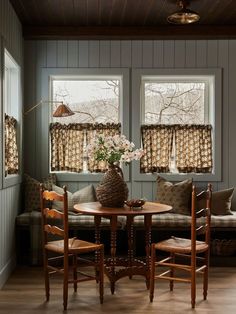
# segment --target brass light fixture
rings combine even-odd
[[[167,21],[170,23],[175,24],[179,24],[181,25],[193,23],[197,22],[200,18],[199,14],[196,12],[186,8],[189,4],[189,1],[187,0],[178,0],[177,3],[178,7],[179,5],[181,9],[178,11],[173,13],[167,17]]]
[[[41,100],[41,101],[26,111],[25,110],[24,115],[26,115],[33,110],[39,106],[46,103],[51,104],[59,104],[59,105],[53,114],[53,117],[65,117],[70,116],[75,114],[70,108],[61,101],[45,101]]]

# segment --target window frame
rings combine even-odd
[[[176,77],[180,76],[187,77],[212,77],[212,83],[209,89],[209,123],[211,123],[213,127],[212,131],[213,149],[213,169],[214,173],[210,174],[202,173],[203,174],[187,173],[157,173],[165,178],[172,181],[178,181],[183,180],[191,176],[194,181],[221,181],[221,162],[222,154],[221,149],[222,133],[221,129],[222,95],[222,68],[212,68],[210,69],[134,69],[132,73],[132,113],[133,111],[132,120],[132,137],[135,145],[140,146],[141,144],[141,132],[140,127],[142,123],[142,116],[143,112],[142,103],[142,77]],[[156,181],[156,173],[148,174],[140,173],[140,162],[132,165],[133,181]]]
[[[42,68],[42,81],[41,90],[42,100],[52,100],[52,86],[51,82],[52,78],[64,78],[75,77],[92,77],[96,78],[101,77],[122,77],[121,86],[121,93],[120,97],[122,106],[121,105],[120,111],[121,133],[125,135],[128,139],[130,138],[129,125],[129,69],[125,68],[120,69],[116,68],[95,68],[91,69],[85,68]],[[50,172],[50,143],[49,128],[51,113],[51,105],[41,106],[41,121],[42,137],[41,160],[41,171],[42,177],[46,177]],[[59,181],[81,181],[99,182],[104,174],[100,173],[69,173],[55,172]],[[131,166],[122,165],[125,180],[129,181],[130,178],[129,173],[129,167]]]
[[[23,173],[22,164],[22,145],[23,147],[22,140],[22,70],[20,64],[11,51],[3,40],[1,52],[2,66],[2,82],[1,86],[2,98],[2,115],[1,119],[2,123],[1,133],[2,143],[2,165],[1,169],[2,173],[2,187],[5,188],[18,184],[22,181],[22,171]],[[5,65],[6,63],[5,58],[5,54],[9,55],[8,56],[15,65],[17,69],[17,90],[18,100],[15,105],[17,114],[13,116],[17,121],[17,144],[18,148],[19,170],[19,174],[12,174],[5,177],[5,130],[4,132],[5,124],[5,113],[10,114],[6,112],[5,97]]]

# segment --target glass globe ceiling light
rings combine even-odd
[[[189,5],[189,1],[185,0],[180,0],[176,3],[182,8],[178,11],[173,13],[167,17],[167,21],[170,23],[175,24],[188,24],[192,23],[197,22],[200,18],[199,14],[194,11],[190,10],[185,7]]]

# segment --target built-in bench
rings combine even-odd
[[[16,225],[17,253],[19,262],[27,262],[33,265],[37,265],[42,262],[41,245],[41,213],[37,211],[23,213],[17,216],[16,221]],[[218,216],[212,215],[211,222],[212,254],[221,255],[220,251],[215,249],[213,245],[220,245],[221,240],[223,245],[231,245],[230,252],[222,251],[222,255],[229,255],[236,256],[236,211],[231,215]],[[152,238],[154,242],[167,237],[172,234],[184,236],[189,234],[191,225],[191,216],[173,213],[159,214],[153,215],[152,226]],[[71,236],[80,236],[85,239],[94,240],[94,217],[78,214],[69,214],[69,225]],[[145,242],[144,229],[144,216],[136,216],[134,219],[134,232],[136,241],[136,254],[140,255],[144,253]],[[121,238],[118,239],[118,247],[125,247],[127,241],[122,238],[126,236],[126,217],[118,217],[118,227]],[[102,218],[101,228],[103,235],[102,241],[109,247],[109,235],[110,223],[109,219]],[[217,258],[214,256],[213,260]]]

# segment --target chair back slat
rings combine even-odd
[[[52,218],[59,219],[63,220],[64,213],[57,211],[59,210],[54,209],[44,208],[44,215],[48,218]]]
[[[53,201],[59,201],[63,202],[63,195],[61,195],[55,192],[56,191],[50,191],[47,190],[43,191],[43,197],[44,199],[50,201],[48,200]]]
[[[191,212],[192,210],[191,232],[192,247],[193,255],[195,250],[196,244],[196,239],[198,235],[204,236],[203,242],[204,240],[209,246],[210,240],[210,223],[211,207],[212,189],[211,184],[208,184],[207,190],[202,191],[198,195],[196,192],[196,188],[197,187],[193,186],[192,193],[192,207]],[[198,208],[200,205],[200,209]],[[199,203],[197,202],[202,201]]]
[[[64,245],[65,255],[68,251],[68,236],[69,238],[68,231],[68,203],[67,192],[66,187],[63,187],[64,192],[62,195],[57,193],[53,191],[44,190],[43,186],[41,184],[40,189],[41,204],[42,224],[42,230],[43,234],[42,237],[43,241],[43,245],[47,244],[49,240],[49,234],[59,236],[61,240],[64,240]],[[53,208],[49,208],[48,201],[56,201],[62,203],[63,211],[61,212]]]
[[[59,226],[54,226],[54,225],[52,226],[48,224],[49,225],[44,225],[44,231],[46,231],[46,232],[54,235],[58,235],[62,237],[64,237],[64,230],[58,227]]]

